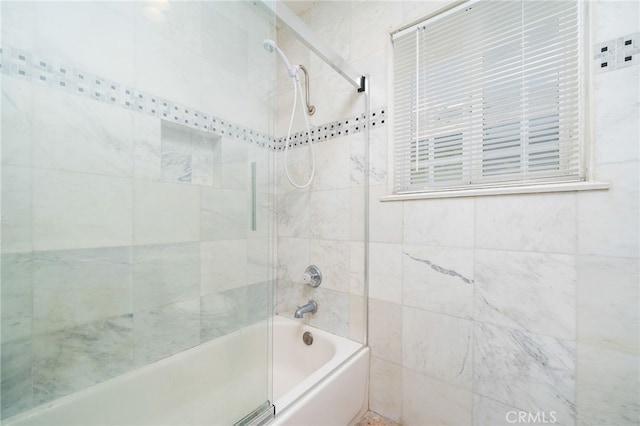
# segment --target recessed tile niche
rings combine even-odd
[[[161,125],[161,178],[165,181],[187,183],[221,187],[221,154],[222,138],[198,129],[194,129],[178,124],[162,120]]]

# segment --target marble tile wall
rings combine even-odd
[[[304,120],[297,110],[291,149],[287,154],[278,151],[276,159],[277,196],[276,200],[277,254],[277,313],[292,318],[296,307],[314,298],[320,306],[316,314],[305,317],[304,321],[339,335],[346,336],[358,341],[363,341],[365,304],[364,295],[364,222],[364,140],[363,125],[364,99],[357,91],[312,54],[284,29],[278,32],[278,44],[283,48],[291,62],[305,65],[311,74],[311,104],[323,105],[310,119],[314,144],[316,171],[315,177],[309,189],[296,189],[287,180],[284,168],[285,161],[295,182],[304,182],[308,179],[311,161],[309,145],[305,141]],[[309,25],[322,36],[333,42],[349,37],[350,29],[348,16],[352,5],[347,2],[331,2],[331,8],[315,8],[313,17],[306,16]],[[278,108],[276,132],[277,136],[285,136],[291,111],[292,87],[286,73],[278,67]],[[386,111],[383,104],[375,104],[370,117],[374,137],[382,141],[386,120]],[[301,275],[309,264],[316,264],[323,272],[323,284],[315,290],[301,284]],[[372,162],[374,169],[371,179],[379,182],[386,179],[386,149],[378,143]],[[338,49],[345,58],[349,56],[349,43],[339,43]],[[277,140],[284,147],[281,137]]]
[[[611,183],[610,190],[574,193],[518,195],[380,203],[379,198],[388,194],[389,151],[393,145],[386,128],[374,131],[371,138],[369,340],[372,351],[369,408],[404,425],[508,425],[507,412],[518,411],[554,415],[558,425],[636,424],[640,416],[640,319],[639,258],[640,244],[640,148],[640,83],[637,65],[593,75],[593,177]],[[278,247],[278,307],[281,315],[292,316],[294,307],[312,295],[322,299],[329,292],[359,291],[362,287],[359,254],[364,235],[359,226],[364,210],[362,187],[363,140],[357,134],[315,145],[320,164],[314,188],[294,191],[283,176],[283,154],[278,152],[277,223]],[[301,13],[301,18],[363,72],[371,73],[372,105],[388,105],[387,66],[390,49],[388,30],[436,11],[449,2],[402,1],[348,2],[318,2]],[[293,63],[301,63],[311,69],[311,95],[320,119],[329,122],[344,117],[346,109],[359,107],[349,85],[331,77],[333,72],[284,30],[279,31],[278,40]],[[640,7],[636,1],[590,2],[595,44],[639,32]],[[308,263],[336,262],[320,268],[344,274],[342,242],[347,238],[351,247],[351,284],[325,283],[318,292],[304,288],[297,278]],[[319,313],[307,320],[321,324],[332,332],[344,335],[349,315],[339,297],[329,309],[320,304]],[[288,123],[291,94],[285,71],[278,69],[278,128],[280,134]],[[307,147],[294,149],[287,160],[298,177],[308,173]],[[322,257],[323,247],[334,247],[336,257]]]
[[[364,269],[364,152],[365,142],[363,128],[364,97],[312,54],[283,29],[278,34],[278,42],[292,62],[303,64],[311,71],[311,103],[323,106],[310,119],[314,149],[316,172],[315,178],[308,189],[297,190],[288,182],[284,168],[285,161],[295,182],[304,182],[309,178],[311,160],[309,147],[305,139],[304,123],[298,110],[294,121],[291,148],[287,154],[278,151],[276,158],[277,195],[276,199],[277,255],[277,313],[291,318],[296,307],[313,298],[319,303],[318,313],[303,320],[329,331],[362,342],[365,330]],[[370,117],[371,137],[375,142],[372,147],[370,181],[378,184],[386,182],[386,109],[383,103],[373,104]],[[341,16],[336,10],[351,11],[351,5],[346,2],[330,2],[331,9],[314,9],[314,17],[307,16],[309,25],[322,36],[334,41],[349,37],[350,29],[347,14]],[[278,150],[283,151],[291,108],[291,82],[279,67],[278,80],[278,110],[276,132],[278,136]],[[301,275],[310,263],[320,267],[324,277],[320,288],[312,289],[301,284]],[[341,53],[347,57],[349,53],[348,44],[339,44],[348,49]]]
[[[271,314],[272,195],[270,151],[231,130],[206,131],[146,110],[142,102],[127,106],[60,88],[41,79],[21,76],[2,49],[2,148],[1,359],[0,410],[2,419],[153,362],[255,322]],[[262,39],[273,36],[271,22],[249,3],[193,2],[172,4],[164,24],[146,20],[142,3],[59,3],[2,2],[2,42],[29,55],[25,60],[35,69],[39,58],[54,59],[74,76],[64,75],[50,63],[42,69],[45,77],[78,84],[80,73],[104,78],[87,86],[95,89],[109,82],[114,84],[113,94],[131,88],[128,100],[147,94],[236,122],[262,136],[272,132],[271,57],[262,48]],[[257,230],[251,230],[250,169],[255,161],[257,170]],[[235,38],[222,43],[215,41],[228,30]],[[182,111],[180,120],[195,113]]]
[[[362,188],[363,134],[353,134],[315,144],[316,166],[316,178],[308,189],[296,189],[287,181],[284,170],[285,153],[276,154],[278,187],[276,213],[278,249],[277,256],[277,313],[291,318],[297,306],[304,304],[310,299],[316,300],[319,306],[317,314],[305,316],[304,321],[339,335],[363,342],[365,301],[362,297],[364,293],[364,221],[364,192]],[[295,179],[301,181],[309,169],[308,145],[292,149],[287,159]],[[314,289],[302,284],[301,277],[306,267],[311,264],[318,266],[323,273],[323,282],[319,288]],[[381,140],[385,128],[381,127],[372,131],[373,136]],[[371,159],[376,171],[383,170],[379,165],[381,160]]]

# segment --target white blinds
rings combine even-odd
[[[395,193],[492,186],[528,184],[582,179],[581,122],[581,49],[579,4],[576,0],[540,1],[479,1],[468,3],[394,36]]]

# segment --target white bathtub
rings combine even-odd
[[[368,406],[368,389],[369,349],[357,343],[304,324],[300,322],[276,316],[274,320],[273,379],[273,394],[276,416],[273,425],[302,425],[306,426],[347,425],[365,412]],[[301,338],[306,331],[312,333],[314,340],[308,347]],[[311,392],[304,393],[315,385]]]
[[[268,399],[270,376],[266,367],[271,359],[266,349],[269,338],[266,321],[251,326],[84,390],[43,405],[3,421],[4,426],[47,425],[81,426],[104,425],[230,425],[239,420],[238,413],[247,413]],[[358,344],[297,322],[276,316],[273,320],[273,398],[277,413],[273,425],[346,425],[367,409],[368,349]],[[303,345],[302,338],[303,331],[311,331],[315,342],[310,346]],[[319,385],[309,393],[303,393],[319,381]],[[242,393],[242,399],[231,396]]]

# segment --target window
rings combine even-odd
[[[584,180],[582,118],[583,91],[582,74],[581,2],[575,0],[498,2],[480,0],[467,2],[393,35],[394,88],[395,190],[396,194],[579,181]]]

